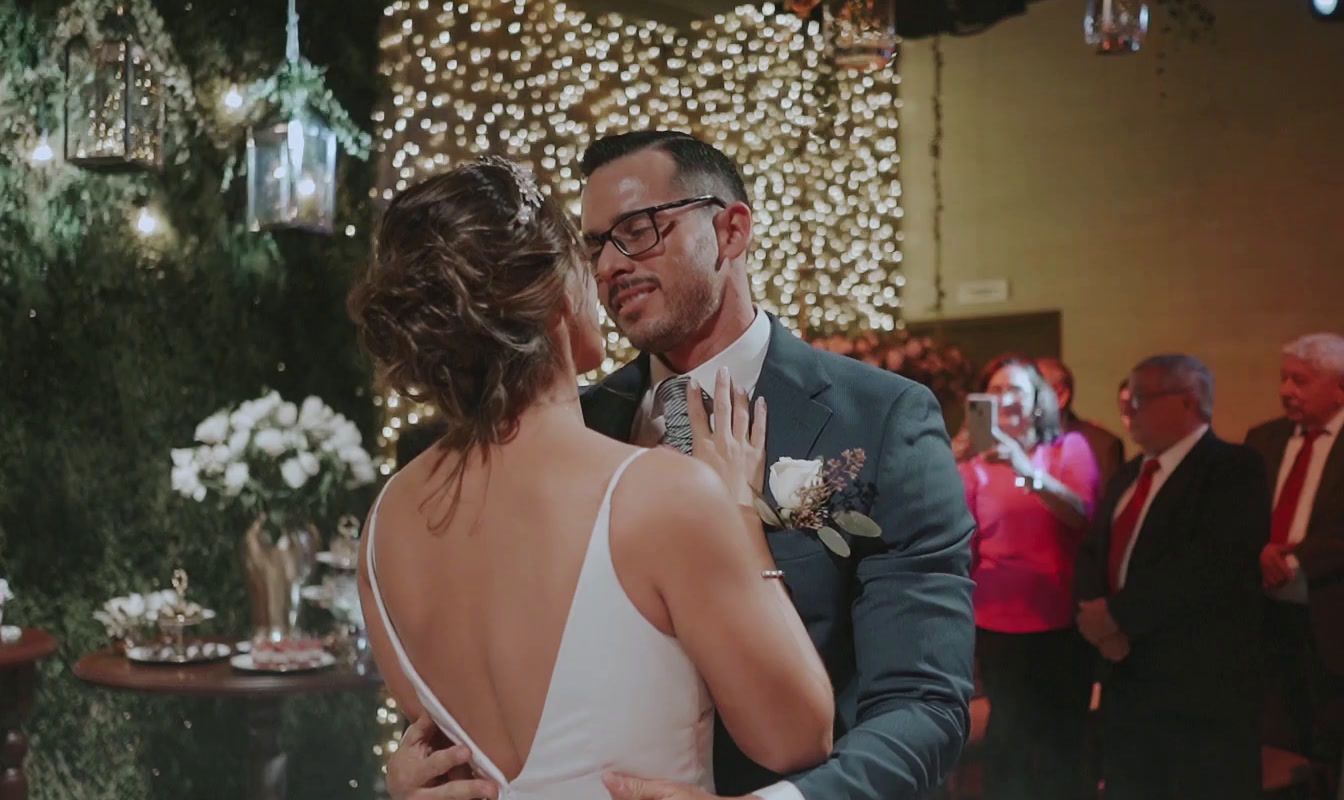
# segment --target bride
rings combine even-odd
[[[586,429],[574,377],[598,367],[603,354],[596,289],[573,224],[557,202],[542,195],[530,173],[503,159],[487,158],[426,180],[391,201],[378,230],[376,263],[351,293],[350,307],[362,340],[389,386],[430,405],[446,432],[436,445],[407,464],[388,482],[369,516],[359,587],[377,663],[398,703],[423,731],[431,723],[456,744],[443,758],[467,761],[478,782],[454,785],[484,798],[584,800],[607,796],[601,776],[611,770],[712,787],[710,756],[714,707],[748,758],[783,774],[819,763],[830,753],[835,700],[826,673],[776,573],[750,498],[763,477],[765,410],[731,388],[724,374],[713,388],[713,432],[701,403],[689,402],[695,455],[634,448]]]

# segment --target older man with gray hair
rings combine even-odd
[[[1213,412],[1213,377],[1199,360],[1189,355],[1160,355],[1143,360],[1130,373],[1131,434],[1143,453],[1124,467],[1108,489],[1081,550],[1075,577],[1079,630],[1108,661],[1102,677],[1103,765],[1107,800],[1254,800],[1260,793],[1258,667],[1261,603],[1257,558],[1268,536],[1270,509],[1263,464],[1252,450],[1217,438],[1210,429]]]
[[[1281,352],[1279,394],[1285,415],[1251,429],[1245,442],[1263,456],[1274,499],[1270,541],[1261,551],[1260,564],[1266,599],[1265,645],[1271,692],[1281,701],[1293,727],[1296,749],[1334,771],[1339,766],[1344,735],[1344,516],[1344,444],[1339,443],[1344,423],[1344,337],[1333,333],[1315,333],[1288,342]]]

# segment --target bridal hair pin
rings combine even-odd
[[[487,155],[479,158],[476,163],[498,167],[507,171],[511,176],[522,200],[515,218],[515,224],[521,227],[530,224],[534,218],[536,210],[542,206],[544,198],[533,173],[525,167],[509,159],[495,155]]]

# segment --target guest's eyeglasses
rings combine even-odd
[[[659,215],[672,210],[708,203],[724,208],[728,205],[715,195],[702,195],[628,212],[621,217],[605,233],[585,236],[585,244],[591,262],[596,264],[607,242],[611,242],[623,255],[633,258],[650,251],[661,243],[664,231],[659,223]]]
[[[1142,394],[1131,391],[1130,395],[1127,399],[1127,406],[1129,410],[1136,412],[1141,408],[1150,405],[1151,401],[1164,396],[1184,394],[1189,393],[1189,389],[1182,388],[1178,389],[1171,389]]]

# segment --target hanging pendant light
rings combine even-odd
[[[332,127],[310,108],[299,102],[290,108],[281,107],[279,115],[260,125],[249,128],[247,136],[247,223],[252,231],[295,229],[327,234],[334,232],[337,137]],[[294,0],[289,0],[286,59],[289,68],[299,65],[298,18]]]
[[[837,66],[854,71],[865,71],[885,68],[894,57],[899,40],[896,30],[896,0],[842,0],[834,5],[828,4],[825,10],[825,19],[828,30],[827,37],[832,49],[832,59]]]
[[[1141,48],[1147,33],[1149,24],[1149,8],[1143,0],[1087,0],[1084,22],[1085,43],[1095,48],[1097,54],[1124,54],[1136,52]]]

